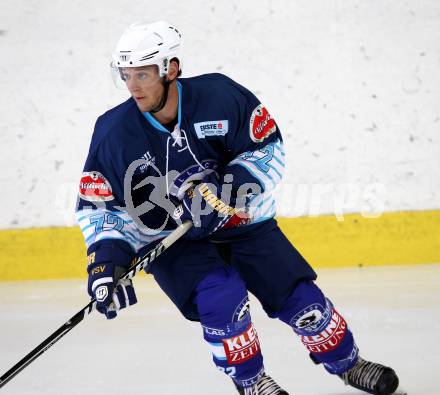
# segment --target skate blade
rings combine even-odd
[[[398,388],[394,393],[393,395],[407,395],[407,392],[405,390]]]

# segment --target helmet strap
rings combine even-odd
[[[151,113],[156,113],[162,110],[166,104],[167,102],[170,84],[171,84],[171,81],[167,80],[165,75],[163,78],[162,76],[162,84],[164,88],[164,92],[161,100],[158,106],[154,109],[149,112]]]

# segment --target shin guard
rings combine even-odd
[[[355,364],[358,354],[358,350],[353,338],[353,336],[344,319],[333,306],[331,302],[326,298],[318,287],[312,281],[299,283],[287,301],[283,308],[278,314],[278,318],[292,327],[295,333],[300,336],[302,342],[309,352],[313,360],[318,363],[323,363],[326,370],[333,374],[340,374],[348,370]]]
[[[238,386],[243,387],[253,386],[264,373],[263,359],[257,334],[251,320],[249,309],[249,303],[245,286],[237,272],[231,268],[222,268],[215,270],[202,280],[196,290],[195,301],[198,307],[201,322],[203,329],[204,338],[209,345],[212,352],[214,362],[218,369],[230,376]]]

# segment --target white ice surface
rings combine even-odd
[[[73,395],[100,394],[223,395],[236,393],[230,381],[214,368],[208,348],[204,343],[199,325],[184,320],[151,279],[143,277],[135,280],[139,303],[124,312],[114,321],[107,321],[96,313],[81,323],[55,345],[0,390],[1,394],[17,395],[42,394]],[[362,354],[365,358],[389,364],[399,373],[402,385],[410,395],[439,395],[440,349],[439,341],[440,325],[440,265],[421,265],[319,271],[319,284],[343,314],[353,330]],[[2,374],[87,303],[84,281],[0,283],[0,374]],[[334,395],[355,394],[360,392],[342,385],[339,379],[325,373],[322,367],[313,365],[299,341],[286,325],[266,317],[256,300],[252,298],[252,312],[262,345],[267,370],[293,395]]]

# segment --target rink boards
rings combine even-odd
[[[322,268],[363,266],[368,265],[431,263],[440,261],[440,210],[430,211],[385,213],[376,218],[366,218],[357,214],[345,215],[343,222],[332,216],[289,218],[278,218],[279,224],[289,239],[314,267]],[[82,235],[78,227],[53,227],[28,229],[0,230],[0,280],[25,280],[65,278],[80,278],[86,276],[85,249]]]

